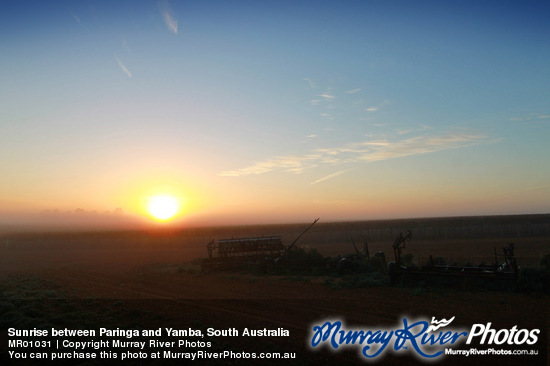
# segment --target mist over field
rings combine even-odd
[[[227,347],[266,352],[295,352],[305,365],[364,364],[357,352],[314,352],[303,347],[312,326],[329,316],[371,328],[388,327],[399,322],[404,313],[419,317],[456,318],[452,326],[467,328],[473,324],[490,322],[501,328],[541,329],[540,340],[528,349],[536,351],[538,356],[526,358],[530,365],[545,365],[548,296],[536,275],[543,273],[542,260],[550,257],[550,215],[521,215],[517,216],[466,217],[316,223],[297,242],[297,253],[306,253],[320,261],[321,267],[281,267],[270,273],[260,270],[260,262],[245,258],[239,266],[228,269],[209,270],[204,265],[208,256],[207,243],[224,239],[280,236],[285,247],[294,242],[311,223],[188,227],[178,226],[150,226],[109,229],[89,226],[79,230],[77,225],[40,227],[0,226],[0,298],[5,314],[0,314],[0,322],[7,327],[23,328],[34,327],[95,329],[100,326],[128,329],[190,328],[199,329],[286,329],[290,337],[272,337],[253,344],[248,337],[207,337],[200,339],[213,345],[208,351],[223,350]],[[409,230],[413,234],[401,254],[414,265],[421,266],[433,257],[448,263],[466,265],[501,263],[503,248],[514,242],[517,262],[520,267],[519,289],[500,288],[482,279],[448,283],[442,276],[440,286],[423,281],[411,284],[389,282],[387,264],[395,259],[392,244],[398,235]],[[376,272],[339,274],[336,263],[344,256],[355,256],[355,246],[361,249],[366,242],[372,259],[378,251],[385,253],[385,262],[376,261]],[[412,355],[385,355],[383,362],[389,365],[424,364]],[[490,366],[515,365],[518,358],[493,357],[482,362]],[[446,358],[440,362],[445,365],[461,365],[461,358]],[[9,353],[0,344],[0,358],[5,360]],[[489,346],[477,345],[481,350]]]
[[[492,257],[493,247],[500,247],[509,242],[517,242],[518,257],[528,259],[528,264],[534,264],[549,250],[550,226],[550,215],[516,215],[512,216],[489,216],[386,220],[343,222],[318,222],[299,242],[300,246],[317,250],[325,256],[331,256],[353,252],[353,242],[360,246],[367,242],[373,251],[381,250],[391,257],[392,253],[391,245],[397,235],[411,231],[413,237],[409,251],[426,260],[429,253],[435,255],[453,253],[454,257],[467,257],[475,250],[480,256]],[[52,247],[62,256],[64,250],[82,250],[86,251],[107,250],[145,253],[152,251],[159,253],[166,251],[166,260],[186,262],[206,256],[206,245],[208,241],[235,238],[281,236],[285,245],[291,244],[310,223],[254,225],[200,226],[164,226],[136,225],[136,221],[114,221],[112,227],[99,220],[91,223],[84,218],[76,218],[61,225],[40,226],[18,225],[0,225],[0,247],[11,250],[44,250]],[[126,228],[118,225],[122,222],[128,224]],[[177,253],[172,258],[168,253]]]

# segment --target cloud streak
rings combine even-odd
[[[257,174],[262,174],[270,172],[274,170],[281,170],[293,173],[301,173],[304,169],[308,169],[318,166],[315,162],[321,157],[318,155],[306,155],[302,156],[282,156],[273,158],[263,162],[259,162],[247,167],[235,170],[227,171],[220,173],[221,176],[239,176]]]
[[[327,93],[324,93],[318,96],[321,97],[328,101],[331,101],[335,99],[335,96],[331,94]]]
[[[530,115],[522,117],[516,117],[509,119],[514,122],[527,123],[544,123],[548,122],[549,119],[550,121],[550,114],[539,114],[531,113]]]
[[[78,21],[76,22],[80,24],[82,23],[80,18],[73,12],[71,12],[72,17],[76,20],[74,21]]]
[[[311,183],[312,185],[334,178],[347,172],[348,172],[347,168],[346,170],[341,170],[337,172],[330,174],[319,179],[318,179]]]
[[[115,58],[115,59],[118,65],[121,69],[128,77],[128,78],[132,78],[132,74],[122,62],[121,60],[116,57]]]
[[[170,32],[176,35],[178,34],[178,22],[173,15],[168,3],[164,3],[161,10],[161,14],[165,23],[167,27]]]
[[[530,187],[525,190],[529,192],[534,191],[545,190],[550,189],[550,185],[539,185],[541,186]]]
[[[255,174],[263,174],[274,171],[281,171],[298,174],[320,166],[337,166],[346,164],[367,163],[424,154],[470,146],[487,140],[486,136],[469,134],[444,134],[431,136],[421,136],[394,141],[384,140],[373,140],[351,143],[342,146],[330,148],[316,149],[305,155],[296,155],[280,156],[255,163],[247,167],[221,172],[220,176],[243,176]],[[311,184],[318,183],[335,177],[348,171],[342,170],[338,172],[319,179]]]

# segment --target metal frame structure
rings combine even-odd
[[[218,242],[212,241],[207,245],[208,254],[209,258],[213,258],[215,250],[217,250],[217,258],[242,257],[266,257],[264,256],[276,257],[280,256],[285,251],[285,247],[282,242],[282,238],[278,236],[274,236],[270,237],[244,238],[227,239],[219,240]]]
[[[296,248],[296,243],[319,219],[318,217],[314,222],[307,227],[290,245],[285,246],[280,236],[223,239],[218,241],[212,240],[207,245],[208,258],[203,261],[203,269],[222,268],[233,268],[246,263],[255,263],[262,262],[268,266],[274,266],[275,260],[286,256],[289,252]]]
[[[408,230],[408,234],[404,236],[401,232],[394,242],[393,246],[395,261],[388,263],[388,268],[391,282],[395,283],[404,277],[413,277],[426,279],[438,277],[451,277],[458,280],[462,278],[495,279],[501,281],[513,281],[517,280],[519,272],[514,252],[515,245],[509,242],[508,246],[503,248],[503,252],[504,262],[499,264],[499,256],[495,247],[495,261],[493,265],[481,265],[477,266],[467,265],[457,265],[435,264],[431,254],[429,263],[423,269],[404,267],[401,262],[401,252],[405,247],[406,241],[412,237],[411,232]]]

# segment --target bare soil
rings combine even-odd
[[[492,323],[492,328],[542,329],[541,339],[535,347],[540,355],[523,360],[518,357],[468,357],[448,356],[438,364],[455,364],[515,365],[519,363],[546,365],[548,361],[549,299],[547,294],[421,286],[382,286],[354,289],[338,287],[338,277],[271,275],[262,275],[252,272],[201,273],[191,262],[206,255],[205,245],[212,237],[230,232],[228,228],[210,232],[200,231],[190,234],[177,231],[158,233],[131,232],[119,233],[47,233],[5,234],[0,240],[0,279],[9,286],[24,278],[40,278],[48,283],[66,299],[83,299],[82,308],[112,308],[114,299],[125,308],[118,316],[131,318],[131,313],[142,314],[132,321],[144,328],[188,326],[223,329],[231,328],[288,329],[291,337],[272,337],[264,343],[240,337],[216,339],[214,343],[252,352],[264,348],[297,353],[296,364],[332,364],[336,361],[352,364],[365,364],[357,349],[334,352],[310,350],[307,346],[312,326],[333,317],[367,329],[390,328],[402,324],[402,318],[456,318],[454,325],[469,328],[475,323]],[[495,245],[500,248],[510,241],[516,242],[519,264],[535,265],[543,255],[550,252],[550,237],[542,236],[469,239],[426,239],[412,242],[408,249],[419,260],[430,254],[459,262],[493,262]],[[318,244],[306,240],[304,244],[327,255],[352,252],[353,248],[345,236],[333,232],[334,241]],[[384,364],[409,364],[422,363],[409,354],[403,356],[388,354],[384,357]],[[249,228],[236,229],[240,234],[273,235],[277,227]],[[368,243],[370,251],[383,250],[391,260],[391,240]],[[294,228],[286,229],[289,237],[300,228]]]

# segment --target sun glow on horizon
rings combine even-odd
[[[151,216],[160,221],[165,221],[169,220],[173,218],[177,215],[180,210],[180,203],[179,199],[173,196],[167,195],[156,195],[148,198],[147,209],[148,212]]]

